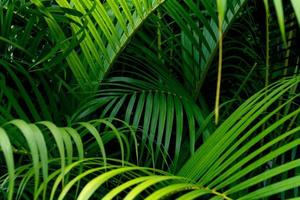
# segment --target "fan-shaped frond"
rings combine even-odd
[[[86,103],[74,114],[73,121],[80,121],[92,113],[101,113],[99,117],[107,117],[111,118],[116,117],[123,119],[134,128],[141,131],[140,139],[141,139],[140,150],[142,159],[147,161],[150,153],[155,166],[162,164],[158,158],[162,156],[169,159],[169,157],[174,158],[173,167],[176,167],[181,151],[183,143],[185,142],[184,135],[188,134],[188,148],[191,154],[193,154],[196,142],[200,137],[207,138],[210,133],[205,124],[206,123],[204,116],[194,100],[186,94],[184,88],[165,71],[160,68],[154,68],[149,72],[137,69],[128,72],[129,75],[117,76],[114,76],[102,84],[101,92]],[[149,145],[150,151],[145,151],[145,147]],[[184,130],[184,126],[188,126],[188,130]],[[129,76],[137,76],[134,78]],[[198,129],[201,128],[201,133]]]

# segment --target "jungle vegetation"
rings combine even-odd
[[[14,200],[109,199],[176,199],[180,200],[203,199],[217,200],[226,199],[300,199],[300,99],[299,46],[300,0],[104,0],[0,0],[0,199]]]

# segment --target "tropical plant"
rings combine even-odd
[[[1,0],[0,8],[0,199],[182,199],[298,199],[300,195],[299,124],[299,48],[300,0],[283,1],[225,0],[95,0]]]

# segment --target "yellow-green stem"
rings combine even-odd
[[[218,124],[219,118],[219,113],[220,95],[221,83],[222,65],[222,43],[223,45],[222,36],[222,18],[219,13],[218,19],[219,27],[218,26],[219,40],[219,53],[218,70],[217,83],[216,92],[215,109],[215,124]]]

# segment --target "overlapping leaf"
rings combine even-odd
[[[67,127],[61,128],[48,121],[44,121],[33,124],[27,123],[22,120],[16,119],[3,124],[0,129],[0,133],[1,139],[0,148],[5,158],[8,174],[4,173],[7,170],[1,171],[1,190],[5,190],[7,184],[8,190],[4,198],[11,199],[18,199],[26,196],[30,196],[35,199],[41,196],[45,199],[46,191],[52,188],[51,199],[56,193],[55,191],[60,184],[64,185],[64,180],[68,182],[68,171],[73,167],[78,167],[77,173],[81,173],[83,169],[81,163],[87,161],[92,164],[101,164],[104,169],[107,168],[107,160],[117,158],[121,161],[117,164],[123,164],[127,160],[138,161],[137,143],[134,132],[130,127],[123,123],[124,128],[118,129],[108,120],[102,119],[76,124],[72,127]],[[56,175],[58,178],[52,187],[48,188],[47,186]],[[35,189],[26,188],[27,184],[33,184]],[[98,156],[99,161],[93,160],[88,157]],[[107,147],[112,144],[118,144],[114,149]],[[135,159],[131,156],[135,154]],[[130,140],[132,145],[129,145]]]

